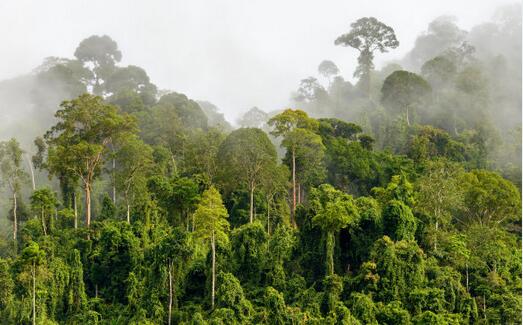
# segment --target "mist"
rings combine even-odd
[[[419,7],[415,1],[388,2],[370,1],[356,5],[342,1],[328,1],[320,3],[251,1],[245,4],[232,1],[199,1],[183,2],[157,1],[147,4],[134,1],[80,1],[76,2],[54,1],[43,3],[31,1],[5,1],[0,4],[0,26],[4,32],[0,35],[3,59],[0,63],[0,80],[13,78],[27,73],[40,64],[45,57],[53,56],[70,58],[79,42],[90,35],[108,35],[116,41],[123,54],[122,65],[133,64],[144,68],[154,83],[161,89],[171,89],[198,100],[207,100],[218,106],[228,120],[234,123],[240,115],[255,105],[266,112],[289,106],[290,93],[298,84],[300,80],[311,73],[323,59],[332,60],[338,65],[345,79],[351,79],[356,63],[357,51],[335,46],[332,41],[340,34],[347,31],[351,22],[362,16],[374,16],[394,28],[400,42],[399,48],[376,57],[377,68],[389,61],[402,59],[414,46],[419,35],[427,31],[427,25],[437,17],[444,15],[456,17],[458,26],[465,30],[490,20],[500,1],[430,1]]]

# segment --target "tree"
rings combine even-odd
[[[31,202],[31,206],[35,214],[40,214],[43,232],[47,236],[48,222],[51,223],[51,216],[54,211],[57,207],[58,201],[55,193],[48,188],[45,188],[34,191],[30,198]]]
[[[337,75],[338,75],[339,71],[338,67],[335,64],[335,63],[329,60],[323,60],[318,67],[318,70],[319,74],[326,78],[328,81],[330,86],[332,82],[332,78]]]
[[[125,114],[121,115],[115,106],[104,103],[101,97],[84,94],[76,99],[69,101],[65,101],[60,105],[61,109],[57,111],[55,115],[58,120],[57,124],[48,131],[45,136],[48,147],[47,167],[51,175],[58,175],[64,169],[68,170],[82,181],[85,194],[85,206],[86,226],[90,228],[91,216],[91,194],[93,182],[100,173],[103,165],[104,155],[108,150],[110,144],[119,141],[135,131],[135,122],[133,118]]]
[[[184,128],[190,128],[206,130],[208,126],[208,119],[204,112],[198,103],[193,100],[189,99],[186,95],[174,92],[171,92],[161,97],[156,105],[165,107],[174,110],[181,121]]]
[[[151,83],[148,75],[143,69],[137,66],[130,65],[122,68],[115,68],[115,70],[108,78],[104,85],[107,92],[111,94],[116,95],[124,91],[131,91],[139,95],[142,102],[146,105],[153,104],[156,100],[157,87]]]
[[[267,313],[267,320],[269,324],[282,325],[287,324],[288,320],[288,316],[286,311],[286,307],[284,298],[282,294],[272,287],[265,287],[264,296],[264,303]]]
[[[220,167],[222,174],[220,179],[225,188],[229,193],[237,184],[241,184],[247,188],[250,195],[250,205],[249,214],[250,224],[254,219],[254,192],[265,177],[270,177],[271,172],[276,168],[276,151],[272,143],[265,132],[256,128],[241,128],[230,133],[220,146],[218,154]]]
[[[23,152],[17,140],[13,138],[8,141],[0,142],[0,185],[7,186],[11,193],[13,205],[12,209],[13,213],[13,239],[16,243],[18,228],[18,219],[17,213],[19,209],[17,200],[20,192],[21,183],[27,179],[27,173],[22,170],[22,158]]]
[[[284,201],[288,197],[289,183],[288,181],[289,177],[289,171],[286,165],[279,165],[271,171],[271,177],[266,177],[263,179],[261,187],[263,192],[265,193],[266,204],[267,222],[267,232],[270,236],[271,232],[271,212],[274,205],[278,203],[278,199]]]
[[[58,167],[54,165],[53,170],[55,172],[50,174],[58,178],[59,183],[62,196],[62,203],[65,207],[74,209],[74,227],[77,228],[78,224],[78,216],[76,192],[78,184],[79,178],[73,171],[62,166]],[[34,143],[37,148],[37,153],[31,158],[35,168],[51,170],[51,168],[48,164],[48,145],[43,137],[37,137],[34,141]]]
[[[196,235],[203,240],[210,241],[212,258],[211,273],[211,308],[214,310],[216,280],[216,241],[227,241],[228,239],[227,233],[229,229],[229,224],[226,219],[228,216],[227,211],[223,205],[220,193],[212,186],[202,194],[202,198],[194,214],[195,221]]]
[[[130,223],[131,219],[131,202],[145,191],[145,187],[146,177],[149,173],[153,163],[153,152],[152,148],[144,143],[137,136],[131,135],[123,140],[123,144],[117,149],[115,160],[117,166],[115,175],[116,181],[116,186],[123,194],[126,206],[126,214],[127,222]]]
[[[454,78],[457,72],[457,68],[453,62],[444,56],[438,56],[424,63],[421,69],[422,76],[428,80],[434,88],[439,89],[451,85],[450,81]]]
[[[326,252],[326,275],[330,276],[334,274],[334,257],[335,234],[342,229],[356,224],[359,214],[356,206],[351,196],[335,189],[330,184],[323,184],[316,188],[312,189],[310,201],[312,207],[316,214],[313,219],[313,223],[324,231],[326,236],[325,244]]]
[[[169,234],[160,241],[154,249],[154,253],[156,256],[162,263],[167,264],[168,276],[169,299],[168,306],[168,324],[170,325],[172,320],[172,311],[174,295],[174,287],[173,280],[175,277],[180,278],[180,274],[184,265],[188,260],[192,253],[192,248],[189,244],[188,240],[187,233],[175,228],[172,233]]]
[[[74,55],[79,61],[85,65],[91,65],[94,78],[91,84],[94,94],[103,94],[103,84],[115,69],[115,64],[121,60],[122,56],[121,52],[119,51],[117,43],[108,36],[106,35],[101,36],[93,35],[83,40],[76,49]]]
[[[243,289],[238,279],[233,274],[229,273],[220,272],[219,276],[220,282],[218,289],[218,294],[217,305],[222,309],[229,309],[234,312],[236,320],[240,323],[249,323],[248,319],[252,311],[252,306],[249,300],[245,297]]]
[[[418,179],[416,183],[417,193],[416,206],[416,210],[431,217],[434,223],[435,236],[434,249],[437,249],[437,233],[440,226],[446,226],[451,220],[452,214],[460,210],[463,205],[463,194],[459,187],[459,178],[462,171],[458,168],[442,161],[430,162],[423,176]]]
[[[218,175],[219,169],[217,155],[221,144],[225,138],[225,134],[217,129],[213,128],[206,131],[197,131],[189,138],[186,144],[183,166],[186,173],[203,177],[203,181],[209,185]]]
[[[194,215],[191,223],[189,216],[190,210],[192,210],[198,201],[200,197],[200,191],[197,183],[193,179],[185,177],[177,178],[173,183],[172,190],[172,196],[171,200],[174,204],[181,215],[182,221],[186,222],[187,231],[194,231],[195,224],[194,223]]]
[[[243,115],[238,121],[239,125],[244,128],[258,128],[263,129],[266,125],[269,115],[265,112],[261,110],[257,107],[253,107],[243,114]]]
[[[36,278],[39,265],[43,263],[45,256],[45,251],[41,250],[39,246],[36,242],[30,242],[27,247],[23,248],[21,255],[21,259],[22,263],[29,266],[30,268],[32,283],[32,324],[35,325],[36,323]]]
[[[208,126],[224,132],[228,132],[232,130],[232,126],[229,123],[225,118],[223,113],[220,113],[220,109],[212,103],[207,101],[197,101],[203,111],[207,117],[208,121]]]
[[[319,83],[317,79],[313,77],[308,77],[300,81],[300,85],[298,89],[297,94],[294,99],[298,102],[302,102],[309,103],[322,98],[327,94],[323,86]]]
[[[417,228],[417,220],[412,213],[411,209],[401,201],[391,199],[383,209],[383,221],[385,233],[395,241],[406,240],[414,240],[414,236]]]
[[[521,195],[517,188],[509,181],[494,172],[482,170],[474,170],[466,174],[460,179],[460,183],[464,191],[464,222],[468,224],[476,223],[487,226],[504,225],[511,221],[521,220]]]
[[[296,193],[297,195],[296,169],[296,161],[298,149],[302,149],[302,154],[313,154],[308,157],[315,158],[316,165],[321,164],[324,149],[320,137],[315,134],[319,126],[318,121],[308,117],[306,113],[300,110],[285,109],[286,110],[270,119],[268,123],[274,130],[270,133],[277,137],[283,137],[282,146],[286,148],[289,156],[292,174],[292,186],[293,192],[292,197],[291,224],[295,227]]]
[[[231,233],[231,244],[236,273],[240,281],[244,283],[258,284],[262,275],[264,263],[267,257],[267,250],[268,236],[260,221],[243,225],[234,229]]]
[[[382,96],[381,101],[383,105],[393,112],[398,112],[404,114],[408,126],[411,126],[410,115],[412,114],[428,100],[432,90],[429,84],[421,77],[414,73],[402,70],[400,71],[395,71],[385,79],[381,90]]]
[[[359,76],[366,93],[370,96],[370,74],[374,67],[373,61],[374,57],[374,53],[377,49],[382,53],[386,52],[390,49],[398,48],[399,44],[393,29],[373,17],[364,17],[351,24],[351,31],[338,37],[335,41],[335,45],[349,46],[359,51],[358,66],[353,76]]]

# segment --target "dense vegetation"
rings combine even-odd
[[[30,98],[40,109],[40,115],[27,116],[45,129],[26,153],[16,138],[0,142],[0,169],[5,217],[0,245],[0,324],[515,324],[521,322],[521,122],[495,115],[499,109],[517,116],[521,109],[521,75],[513,77],[514,66],[521,68],[521,52],[488,56],[465,41],[465,34],[449,21],[435,21],[409,55],[410,72],[395,64],[375,71],[373,56],[399,46],[393,29],[374,18],[362,18],[352,24],[349,32],[337,38],[335,44],[359,50],[355,85],[343,79],[333,61],[323,61],[318,68],[328,87],[312,77],[303,80],[293,99],[299,108],[267,113],[254,107],[239,120],[241,128],[233,130],[212,103],[192,100],[180,93],[158,90],[141,67],[117,65],[123,55],[109,36],[93,36],[81,41],[72,59],[50,58],[33,73]],[[496,28],[506,36],[514,21],[477,31],[487,33]],[[424,36],[439,40],[440,49],[431,54]],[[514,84],[499,85],[510,75]],[[57,107],[56,96],[66,99]]]

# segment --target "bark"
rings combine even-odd
[[[438,237],[437,239],[438,233],[439,224],[437,220],[436,219],[435,226],[435,234],[434,251],[438,250],[437,249],[437,245]]]
[[[130,224],[130,206],[127,202],[127,223]]]
[[[168,271],[169,277],[169,296],[168,315],[168,324],[170,325],[171,323],[172,308],[173,294],[172,274],[172,261],[169,261]]]
[[[211,240],[212,258],[212,275],[211,294],[211,307],[212,311],[214,309],[215,293],[216,272],[215,268],[216,266],[215,245],[215,234],[213,229]]]
[[[298,196],[297,201],[298,204],[301,204],[301,185],[299,182],[297,185],[297,192]]]
[[[45,215],[44,210],[42,207],[41,216],[41,220],[44,234],[46,237],[47,233],[45,219]]]
[[[35,178],[33,165],[29,156],[26,156],[26,157],[28,164],[31,176],[32,184],[32,190],[35,191],[36,189]]]
[[[483,297],[483,307],[484,319],[487,320],[486,309],[486,299],[484,294]]]
[[[468,293],[469,291],[469,278],[468,263],[466,263],[466,287]]]
[[[33,261],[32,268],[32,293],[32,324],[35,325],[36,323],[36,263],[37,262]]]
[[[86,212],[86,225],[88,229],[90,227],[91,215],[91,187],[90,183],[86,183],[85,186],[85,194],[86,208],[85,206]]]
[[[334,252],[334,241],[335,241],[333,232],[329,232],[327,233],[326,244],[326,249],[327,269],[327,275],[333,275],[334,273],[334,260],[333,256]]]
[[[406,107],[406,121],[408,126],[412,125],[410,124],[409,113],[409,109],[410,108]]]
[[[293,202],[291,214],[291,222],[292,226],[296,226],[295,219],[296,199],[296,167],[295,152],[295,148],[293,148],[292,151],[292,173],[293,193]]]
[[[17,229],[18,225],[17,214],[17,202],[16,191],[13,191],[13,238],[16,243],[17,237]]]
[[[73,193],[73,197],[74,215],[74,228],[77,229],[78,227],[78,216],[77,207],[76,192]]]

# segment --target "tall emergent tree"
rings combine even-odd
[[[433,246],[436,251],[437,248],[438,231],[440,227],[446,226],[451,222],[452,214],[463,207],[463,192],[460,188],[460,178],[463,172],[460,168],[445,161],[435,161],[429,163],[426,171],[423,176],[418,179],[416,183],[417,193],[418,197],[416,201],[416,210],[428,215],[434,224],[434,242]]]
[[[32,324],[36,325],[36,279],[38,267],[43,261],[45,257],[45,251],[40,248],[36,242],[31,242],[28,246],[22,250],[21,259],[22,263],[30,267],[32,286],[31,294],[32,298]]]
[[[131,211],[131,199],[136,198],[139,194],[143,193],[146,186],[146,176],[150,169],[153,163],[153,151],[151,147],[146,144],[136,136],[133,135],[126,138],[116,153],[115,158],[117,166],[115,174],[115,181],[116,187],[122,192],[126,207],[126,214],[127,222],[130,223]]]
[[[13,138],[8,141],[0,142],[0,185],[7,186],[11,194],[13,202],[13,238],[16,242],[17,237],[18,217],[17,219],[18,205],[17,197],[19,196],[21,182],[27,178],[27,173],[21,168],[23,151],[16,139]]]
[[[229,229],[229,224],[226,218],[228,217],[227,211],[222,202],[221,196],[217,189],[212,186],[202,194],[202,198],[194,214],[196,233],[199,238],[210,241],[212,258],[211,273],[211,307],[214,308],[216,281],[216,240],[227,241],[228,239],[227,233]]]
[[[358,66],[354,73],[354,77],[360,77],[360,81],[366,93],[370,96],[370,73],[374,68],[373,60],[375,51],[377,50],[382,53],[386,52],[399,46],[399,42],[396,38],[395,32],[392,28],[372,17],[364,17],[351,24],[351,30],[347,33],[340,36],[335,40],[335,45],[349,46],[358,50],[360,54],[358,58]]]
[[[121,60],[122,56],[121,52],[119,51],[117,43],[108,36],[106,35],[100,36],[94,35],[83,40],[78,46],[74,54],[77,59],[84,65],[92,69],[93,80],[88,80],[92,87],[93,93],[101,95],[103,93],[104,83],[115,70],[115,64]]]
[[[332,78],[339,74],[339,70],[335,63],[329,60],[323,60],[318,67],[318,72],[324,77],[328,80],[330,86],[332,82]]]
[[[260,129],[254,128],[241,128],[230,133],[221,145],[218,154],[220,158],[220,167],[222,172],[221,179],[228,191],[228,185],[235,186],[242,184],[249,190],[250,196],[250,207],[249,218],[251,224],[254,218],[254,191],[261,183],[264,177],[270,177],[270,173],[276,168],[277,156],[274,146],[265,132]]]
[[[60,105],[61,109],[56,112],[55,116],[59,121],[45,135],[48,148],[47,161],[46,165],[50,175],[60,175],[62,169],[69,170],[81,180],[85,194],[85,214],[86,226],[90,227],[91,215],[91,194],[93,182],[100,173],[103,165],[104,155],[108,150],[109,145],[118,141],[136,131],[135,120],[131,116],[124,114],[119,114],[117,107],[105,103],[101,97],[85,94],[70,101],[65,101]]]
[[[404,114],[407,125],[411,126],[411,120],[410,116],[424,103],[427,102],[432,91],[430,84],[417,74],[401,70],[399,70],[394,72],[385,79],[381,90],[382,96],[381,101],[383,105],[391,111],[397,113]]]
[[[179,274],[192,253],[192,247],[189,245],[188,240],[187,233],[175,228],[174,228],[172,233],[169,234],[158,243],[154,250],[157,259],[163,264],[167,264],[169,296],[168,307],[168,324],[170,325],[172,320],[172,314],[173,300],[175,295],[174,292],[174,286],[173,279],[177,277],[179,278]]]
[[[313,165],[314,170],[321,169],[322,160],[324,151],[324,147],[320,136],[315,133],[319,126],[319,121],[308,117],[306,113],[300,110],[285,109],[286,110],[270,119],[268,123],[273,128],[272,135],[279,137],[283,137],[282,146],[286,148],[290,161],[292,176],[292,188],[293,192],[292,197],[291,222],[295,226],[294,213],[296,209],[297,179],[297,156],[307,157],[311,159],[310,161],[304,161],[303,164],[309,168]]]
[[[335,235],[339,230],[355,224],[357,222],[359,215],[357,208],[351,196],[336,189],[329,184],[322,184],[317,188],[313,188],[311,192],[311,204],[316,214],[312,220],[315,224],[324,230],[326,237],[325,247],[326,249],[326,274],[330,276],[334,274],[334,255]]]
[[[35,214],[39,214],[41,219],[42,227],[44,235],[47,235],[48,223],[51,219],[50,217],[58,204],[58,201],[54,192],[48,188],[42,188],[34,191],[30,198],[31,202],[31,206]]]

